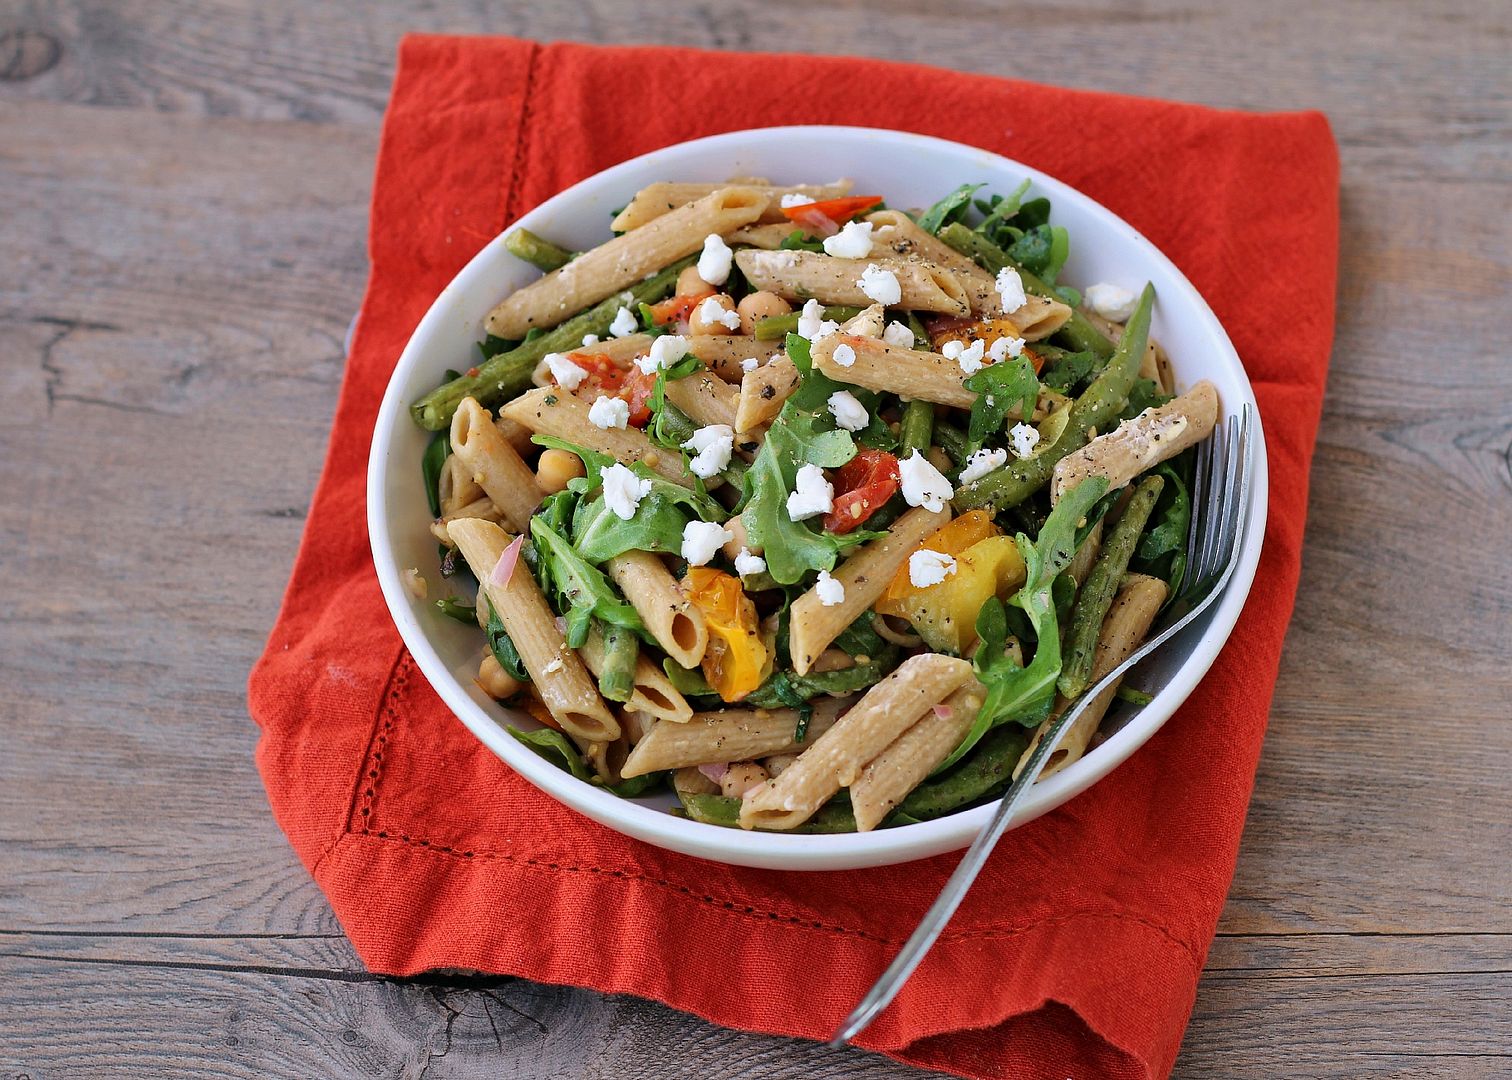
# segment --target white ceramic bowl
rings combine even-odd
[[[390,380],[374,430],[367,489],[371,545],[383,593],[400,633],[423,673],[460,720],[497,755],[537,787],[603,825],[666,848],[726,863],[793,870],[831,870],[902,862],[964,847],[987,821],[993,806],[983,806],[929,822],[853,835],[792,835],[739,831],[688,821],[666,813],[674,801],[626,801],[560,771],[515,741],[503,726],[538,727],[524,714],[500,707],[473,685],[482,642],[477,630],[439,616],[428,603],[415,600],[401,583],[402,568],[418,566],[430,581],[440,580],[419,463],[430,434],[412,424],[406,406],[440,383],[445,369],[471,366],[486,314],[503,296],[537,276],[534,269],[506,252],[501,236],[482,249],[438,297],[410,339]],[[608,240],[610,213],[644,185],[660,180],[714,180],[757,174],[782,184],[853,177],[858,191],[881,193],[891,206],[924,206],[964,182],[986,181],[988,192],[1009,192],[1028,176],[1032,193],[1052,199],[1053,219],[1071,232],[1071,253],[1062,280],[1077,286],[1107,280],[1136,290],[1148,280],[1158,289],[1153,331],[1170,353],[1180,387],[1207,378],[1218,386],[1226,415],[1255,400],[1241,363],[1217,318],[1181,272],[1133,228],[1094,201],[1043,173],[983,150],[920,135],[864,128],[811,126],[742,131],[675,145],[620,164],[567,189],[508,226],[524,226],[563,245],[583,249]],[[1075,796],[1118,766],[1164,723],[1208,670],[1239,616],[1258,564],[1267,503],[1264,440],[1260,439],[1241,562],[1224,598],[1144,666],[1139,684],[1162,689],[1091,754],[1033,788],[1015,819],[1021,825]],[[459,804],[454,813],[464,817],[475,810]]]

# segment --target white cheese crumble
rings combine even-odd
[[[690,565],[699,566],[707,564],[722,545],[733,538],[733,533],[716,523],[693,520],[685,525],[680,552],[682,556]]]
[[[901,287],[894,272],[870,263],[863,272],[857,283],[862,292],[873,301],[888,306],[897,305],[901,300]]]
[[[705,239],[701,253],[696,265],[698,277],[709,284],[716,286],[724,284],[730,275],[733,257],[733,251],[718,234],[709,234]]]
[[[853,259],[863,259],[869,256],[873,246],[872,235],[873,223],[852,221],[845,224],[839,233],[824,239],[823,246],[825,253],[833,257]]]
[[[554,380],[563,390],[574,391],[586,378],[589,373],[562,353],[549,353],[544,357],[544,361]]]
[[[698,309],[698,316],[706,323],[716,323],[724,325],[728,329],[737,329],[740,325],[740,315],[733,309],[725,309],[716,297],[709,297],[702,302]]]
[[[959,340],[950,340],[943,343],[940,348],[940,354],[949,360],[957,360],[965,350],[965,343]]]
[[[755,357],[749,357],[741,361],[741,367],[743,371],[748,372],[755,371],[760,365],[759,359]]]
[[[1004,465],[1007,459],[1007,450],[992,448],[984,448],[976,451],[968,457],[964,468],[959,475],[959,480],[962,484],[975,482]]]
[[[1110,321],[1122,323],[1131,318],[1137,306],[1138,298],[1134,292],[1120,286],[1109,283],[1098,283],[1088,287],[1083,294],[1085,301],[1095,313]]]
[[[637,359],[636,364],[642,373],[650,375],[666,367],[672,366],[682,359],[689,352],[687,338],[677,335],[662,335],[653,340],[647,357]]]
[[[1004,313],[1011,314],[1023,307],[1027,300],[1020,274],[1011,267],[1005,267],[996,274],[995,287],[999,295]]]
[[[785,209],[811,204],[817,201],[806,194],[799,192],[791,192],[782,194],[780,201],[780,206]]]
[[[747,547],[742,547],[734,560],[734,565],[737,575],[744,577],[764,573],[768,566],[763,558],[750,552]]]
[[[849,368],[855,363],[856,355],[853,347],[843,343],[836,346],[832,355],[834,362],[842,367]]]
[[[837,391],[828,398],[828,408],[835,420],[838,427],[848,431],[855,432],[864,429],[870,423],[870,416],[865,407],[850,391]]]
[[[790,520],[799,521],[821,514],[829,513],[833,508],[833,487],[819,467],[812,464],[805,464],[797,471],[795,489],[787,498],[786,507]]]
[[[899,462],[901,490],[907,504],[911,506],[922,506],[933,512],[944,510],[945,502],[954,497],[954,488],[938,469],[919,452],[916,448],[911,455]]]
[[[1020,356],[1023,352],[1025,343],[1022,339],[1008,336],[1003,336],[994,341],[992,345],[988,350],[988,358],[995,363],[1001,363],[1007,358]]]
[[[845,599],[845,588],[843,583],[831,576],[827,570],[821,570],[814,587],[815,592],[821,605],[827,607],[837,606],[843,603]]]
[[[583,336],[581,344],[584,348],[596,344],[600,341],[599,335],[590,333]]]
[[[635,314],[627,307],[621,306],[609,328],[610,333],[615,337],[624,337],[638,332],[639,324]]]
[[[916,588],[926,588],[938,585],[957,570],[956,560],[950,555],[928,549],[920,549],[911,554],[908,561],[910,583]]]
[[[883,342],[892,347],[913,349],[915,343],[915,337],[913,332],[906,324],[898,322],[890,322],[885,328],[882,335]]]
[[[556,657],[544,667],[543,674],[551,674],[562,670],[565,666],[563,661],[560,657]]]
[[[602,479],[605,501],[610,510],[623,520],[631,520],[640,502],[651,491],[652,483],[650,479],[639,477],[624,464],[616,463],[603,470]]]
[[[809,299],[801,311],[797,329],[798,334],[811,342],[815,342],[839,330],[839,324],[833,320],[823,319],[824,309],[817,299]]]
[[[976,340],[961,350],[956,357],[963,374],[970,375],[983,368],[983,357],[985,349],[985,343],[980,340]]]
[[[590,408],[588,416],[590,423],[601,429],[623,429],[627,427],[630,410],[628,402],[619,398],[599,395]]]
[[[1040,441],[1039,432],[1032,426],[1026,423],[1021,422],[1014,425],[1008,434],[1009,444],[1018,459],[1024,459],[1030,456]]]
[[[693,452],[695,456],[689,461],[689,469],[698,477],[707,479],[724,470],[729,464],[733,452],[734,432],[730,425],[710,425],[697,429],[682,447]]]

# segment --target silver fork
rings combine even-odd
[[[1008,826],[1025,792],[1034,784],[1071,724],[1096,698],[1126,672],[1195,619],[1222,593],[1236,566],[1248,515],[1248,492],[1254,465],[1253,408],[1246,403],[1234,422],[1225,421],[1197,450],[1191,499],[1193,511],[1188,540],[1188,564],[1181,587],[1162,618],[1166,626],[1084,693],[1050,724],[1022,771],[1005,793],[990,822],[977,837],[908,941],[832,1038],[831,1045],[843,1045],[862,1031],[889,1005],[944,929]]]

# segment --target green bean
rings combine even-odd
[[[1074,698],[1085,690],[1091,679],[1095,650],[1101,628],[1140,537],[1164,485],[1164,480],[1156,474],[1147,478],[1136,486],[1128,503],[1103,545],[1100,553],[1077,596],[1071,619],[1065,654],[1057,685],[1061,694],[1068,698]]]
[[[574,253],[558,246],[526,229],[519,228],[506,235],[505,242],[506,249],[512,254],[548,273],[561,267],[574,258]]]
[[[904,405],[900,425],[900,441],[899,458],[907,458],[915,449],[922,453],[927,452],[931,444],[934,424],[934,409],[932,403],[924,400],[911,400]]]
[[[681,271],[696,261],[696,256],[690,256],[672,264],[656,274],[570,318],[552,330],[509,351],[495,356],[477,367],[475,375],[464,375],[440,386],[411,405],[411,416],[421,428],[434,431],[446,428],[461,401],[470,395],[486,408],[492,408],[516,395],[529,386],[531,373],[539,361],[550,352],[568,352],[581,347],[582,338],[588,334],[606,335],[620,308],[660,299],[672,290]]]
[[[859,662],[848,668],[805,675],[784,672],[780,674],[797,698],[807,701],[822,694],[839,695],[869,687],[878,681],[897,664],[898,647],[890,644],[885,646],[863,664]],[[742,704],[748,707],[767,708],[784,708],[789,704],[778,691],[774,676],[744,699]]]
[[[961,253],[973,258],[993,275],[1006,266],[1011,266],[1018,271],[1027,293],[1049,299],[1058,299],[1052,288],[1035,275],[1016,262],[1004,251],[985,237],[959,223],[954,223],[941,230],[938,235],[940,239]],[[1073,308],[1071,317],[1058,332],[1070,345],[1073,351],[1090,351],[1105,360],[1113,354],[1114,345],[1085,315]]]
[[[634,674],[639,654],[639,641],[635,634],[623,627],[599,622],[598,626],[603,639],[604,656],[603,667],[598,679],[600,692],[608,700],[621,703],[629,701],[634,685]]]
[[[442,614],[464,624],[477,625],[477,614],[474,606],[463,604],[450,597],[435,600],[434,606]]]
[[[958,427],[943,421],[937,421],[933,427],[933,439],[958,467],[963,466],[966,458],[967,436]]]
[[[772,316],[756,321],[753,335],[759,340],[775,340],[797,331],[801,312],[791,312],[783,315]],[[840,323],[859,315],[862,309],[850,306],[838,305],[824,308],[823,317]]]
[[[1154,296],[1153,286],[1147,284],[1112,358],[1072,406],[1065,427],[1056,441],[1025,459],[1012,459],[1005,467],[958,491],[954,504],[961,509],[988,508],[998,510],[1015,505],[1031,496],[1051,479],[1055,464],[1088,442],[1092,429],[1105,429],[1122,409],[1133,386],[1146,345]]]
[[[738,828],[741,799],[711,794],[681,794],[680,797],[690,819],[708,824],[731,828]],[[794,829],[782,831],[805,834],[855,832],[855,822],[848,800],[836,800],[823,806],[803,824]]]

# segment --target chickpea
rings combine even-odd
[[[554,494],[564,490],[571,479],[585,475],[585,470],[580,458],[575,454],[561,449],[549,448],[541,453],[537,466],[536,478],[538,484],[545,493]]]
[[[741,300],[736,309],[741,318],[741,334],[753,334],[756,321],[769,317],[790,313],[792,309],[791,305],[775,293],[768,291],[757,291],[749,294]]]
[[[718,794],[721,788],[717,785],[695,767],[690,766],[677,769],[674,773],[672,781],[674,790],[683,795],[706,794]]]
[[[689,333],[693,336],[736,333],[737,329],[726,324],[723,320],[725,314],[735,312],[736,306],[732,298],[726,294],[716,294],[699,302],[689,317]]]
[[[769,775],[766,769],[756,762],[742,762],[730,764],[720,782],[721,792],[725,797],[739,798],[749,789],[768,780]]]
[[[675,295],[681,297],[701,295],[710,292],[713,287],[699,276],[696,265],[691,265],[681,271],[676,282]]]
[[[771,777],[777,777],[797,760],[799,755],[796,751],[768,756],[763,762]]]
[[[513,696],[521,689],[521,684],[501,668],[492,653],[485,655],[480,665],[477,681],[479,686],[491,697],[502,700]]]

